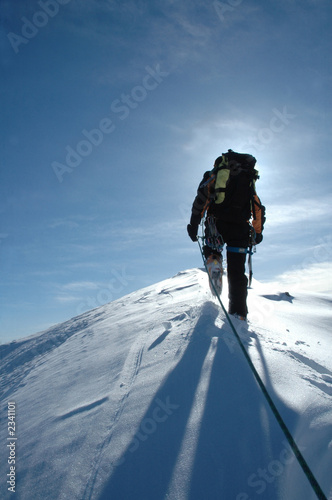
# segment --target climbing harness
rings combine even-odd
[[[208,275],[210,283],[226,317],[231,328],[246,359],[267,402],[277,421],[297,459],[312,487],[319,500],[328,500],[299,449],[292,435],[280,414],[264,384],[244,346],[239,335],[236,330],[225,308],[210,276],[207,268],[206,261],[200,241],[200,238],[204,243],[205,237],[198,236],[198,242],[199,248],[202,256],[204,265]]]
[[[221,234],[219,232],[216,225],[216,217],[209,215],[204,219],[203,217],[201,225],[203,234],[204,234],[204,225],[205,227],[205,236],[202,237],[203,243],[216,252],[222,254],[224,245],[225,244]],[[254,228],[250,225],[250,241],[249,248],[240,247],[226,246],[226,251],[233,253],[248,254],[248,266],[249,270],[248,285],[249,289],[251,286],[253,273],[252,268],[252,255],[256,252],[255,237],[255,233]]]
[[[237,247],[227,246],[226,248],[227,252],[237,253],[246,254],[250,254],[253,252],[247,248],[241,247]]]

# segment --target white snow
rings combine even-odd
[[[317,497],[292,452],[256,381],[220,306],[211,297],[206,272],[192,268],[172,278],[134,293],[28,338],[0,346],[1,369],[0,492],[1,499],[36,500],[40,499],[161,500],[311,500]],[[332,500],[332,358],[331,354],[332,294],[290,292],[254,281],[248,300],[250,313],[248,326],[236,319],[234,324],[269,393],[327,498]],[[16,420],[15,441],[8,439],[8,402],[14,402]],[[15,495],[8,490],[10,443],[14,443],[11,456],[15,459]],[[225,284],[222,299],[227,308],[227,288]]]

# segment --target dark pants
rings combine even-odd
[[[227,272],[229,292],[228,296],[229,302],[228,312],[231,314],[237,314],[246,317],[248,312],[247,305],[247,290],[248,280],[245,271],[246,254],[227,252]],[[235,224],[227,223],[217,219],[216,224],[218,230],[226,244],[231,247],[247,248],[249,245],[249,224],[246,222],[239,224]],[[220,255],[220,252],[216,252],[208,246],[204,246],[204,254],[206,258],[211,254]]]

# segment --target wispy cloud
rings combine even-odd
[[[84,223],[92,222],[95,218],[92,216],[74,215],[69,216],[60,218],[56,218],[48,224],[48,227],[52,229],[61,228],[70,228],[68,229],[76,228],[83,224]]]
[[[59,303],[63,304],[77,302],[79,299],[79,297],[70,295],[58,295],[54,297],[54,300]]]
[[[302,222],[329,221],[331,216],[332,206],[331,202],[329,198],[324,199],[324,198],[319,201],[316,199],[296,199],[294,194],[294,200],[287,204],[269,205],[267,207],[267,218],[266,227],[273,228],[278,228],[281,226],[285,227],[286,226],[295,225]]]
[[[79,281],[77,282],[73,282],[62,285],[62,289],[66,291],[76,291],[81,292],[79,291],[95,290],[99,288],[100,284],[94,282],[88,281]]]
[[[63,284],[58,284],[54,286],[56,291],[56,295],[54,296],[54,300],[59,303],[65,304],[68,303],[73,303],[82,300],[82,298],[85,294],[93,292],[94,293],[100,289],[101,283],[97,282],[87,281],[76,281]]]
[[[232,146],[233,149],[237,149],[243,141],[243,137],[246,137],[254,132],[254,126],[239,117],[234,115],[231,111],[227,111],[223,119],[210,117],[188,127],[191,136],[183,143],[183,150],[193,154],[206,155],[220,147],[226,149]],[[231,146],[226,147],[227,144]]]
[[[283,285],[299,291],[305,290],[319,292],[332,292],[332,262],[324,262],[322,263],[315,263],[308,267],[295,269],[283,273],[276,278],[277,282]]]

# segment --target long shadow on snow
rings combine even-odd
[[[220,334],[220,329],[213,326],[219,310],[208,303],[202,308],[202,313],[194,329],[188,346],[180,361],[166,379],[157,392],[140,424],[140,431],[148,422],[155,421],[156,415],[160,420],[167,415],[166,419],[156,424],[156,430],[139,443],[138,447],[134,452],[135,442],[131,443],[122,458],[122,464],[117,468],[104,488],[100,498],[104,500],[112,498],[119,500],[160,500],[165,497],[182,442],[198,384],[200,379],[202,366],[212,340],[205,335],[205,331],[208,326],[210,334],[214,327],[216,336]],[[173,405],[166,412],[161,410],[160,403]]]
[[[202,367],[211,343],[211,337],[218,337],[206,401],[191,471],[185,471],[178,485],[179,491],[186,492],[186,500],[219,500],[223,498],[235,498],[242,492],[252,495],[265,492],[270,500],[280,499],[278,478],[269,473],[270,482],[256,475],[259,468],[266,469],[271,462],[277,459],[285,448],[284,438],[255,380],[243,355],[238,347],[231,350],[223,340],[224,334],[229,334],[228,327],[218,328],[214,324],[220,310],[209,301],[204,306],[185,353],[159,389],[141,422],[139,430],[151,428],[152,433],[145,432],[145,439],[133,441],[128,447],[122,458],[122,464],[117,468],[104,488],[99,500],[113,498],[119,500],[165,500],[184,436],[198,385],[202,372]],[[159,402],[172,404],[166,420],[152,425]],[[252,485],[247,484],[252,476]]]
[[[191,476],[190,491],[186,500],[215,500],[235,498],[252,498],[263,494],[262,498],[277,500],[284,498],[281,493],[286,467],[276,462],[282,456],[292,461],[292,454],[284,436],[257,383],[243,354],[238,346],[230,351],[222,340],[224,336],[220,335],[211,375],[195,458]],[[264,379],[273,401],[278,403],[278,398],[273,389],[266,364],[264,361],[265,375]],[[288,417],[295,419],[292,410],[287,408]]]

